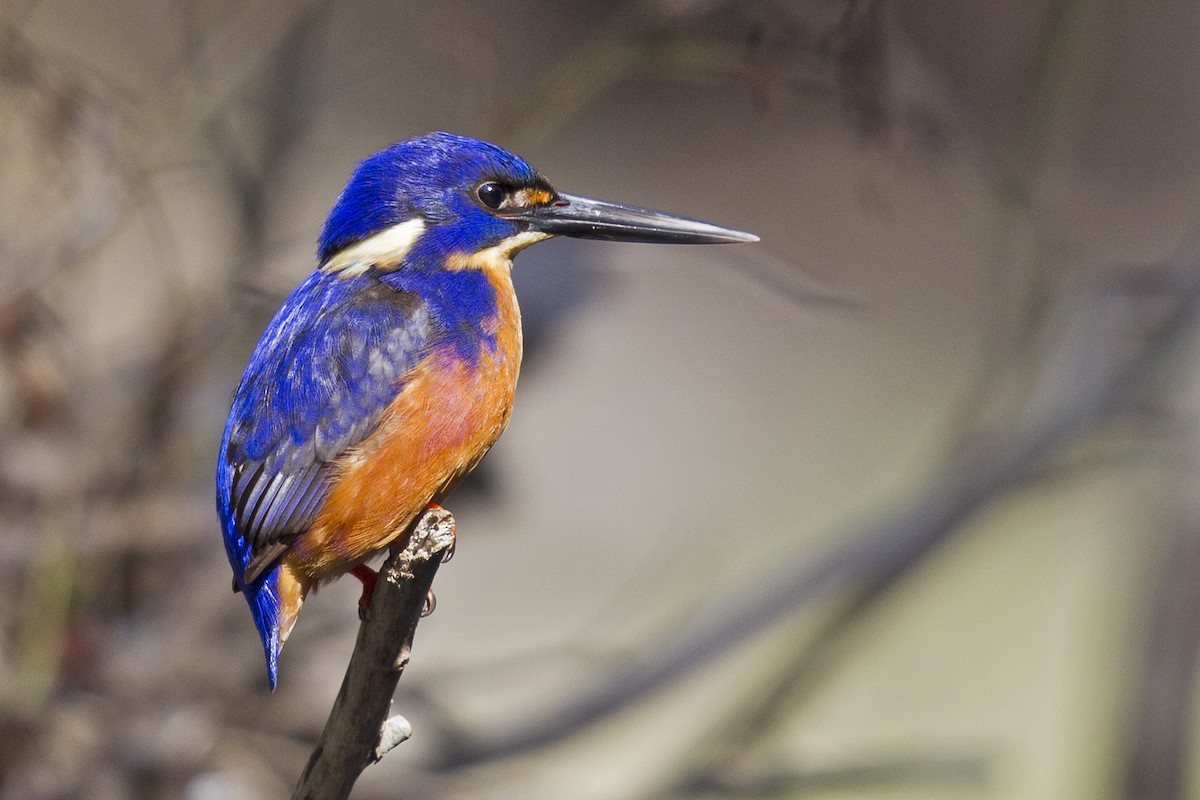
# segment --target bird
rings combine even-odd
[[[333,205],[318,238],[316,268],[285,300],[263,332],[234,393],[217,460],[216,504],[235,590],[244,596],[262,641],[271,691],[276,687],[280,652],[310,591],[348,572],[367,580],[369,559],[400,541],[410,523],[478,464],[506,427],[512,411],[522,352],[520,313],[511,278],[513,256],[527,247],[554,236],[629,242],[709,244],[758,241],[755,235],[666,213],[559,192],[525,160],[496,145],[465,136],[436,132],[401,141],[361,161]]]

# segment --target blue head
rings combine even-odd
[[[441,258],[454,254],[468,254],[511,241],[514,249],[555,234],[584,238],[670,243],[719,243],[757,240],[751,235],[663,213],[558,193],[527,161],[497,146],[467,137],[444,133],[432,133],[395,144],[362,161],[335,203],[319,238],[318,257],[323,266],[340,257],[351,267],[380,259],[422,256]]]
[[[418,238],[425,240],[425,248],[468,253],[490,247],[520,232],[522,224],[508,212],[516,202],[535,200],[548,203],[554,195],[547,181],[520,157],[494,145],[466,137],[445,133],[432,133],[392,145],[362,161],[331,210],[320,237],[318,255],[322,265],[348,247],[398,225],[418,220],[424,225]]]

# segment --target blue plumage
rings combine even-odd
[[[277,566],[247,582],[245,572],[257,550],[305,530],[320,509],[333,460],[372,432],[380,416],[402,387],[402,377],[447,333],[418,295],[382,285],[374,272],[348,278],[316,271],[292,293],[270,324],[252,355],[246,374],[236,391],[222,444],[217,476],[217,500],[227,550],[238,586],[245,594],[266,649],[273,686],[278,643]]]
[[[437,345],[449,341],[460,358],[473,363],[483,346],[494,350],[495,343],[478,325],[497,309],[494,290],[479,270],[445,271],[446,254],[474,252],[517,232],[515,223],[486,214],[470,196],[470,186],[481,177],[513,183],[537,179],[537,174],[527,163],[497,147],[440,132],[397,144],[363,161],[334,205],[320,236],[318,254],[321,265],[349,246],[411,219],[421,219],[430,227],[398,264],[349,275],[317,269],[290,295],[262,335],[234,398],[221,449],[217,478],[217,500],[226,547],[238,587],[244,592],[267,654],[270,683],[274,686],[279,648],[277,564],[249,576],[263,550],[307,529],[322,506],[334,460],[373,432],[381,415],[402,388],[404,375]]]
[[[424,298],[441,336],[452,341],[457,355],[467,363],[473,365],[479,356],[481,345],[492,351],[496,348],[494,337],[479,328],[479,321],[489,317],[496,312],[496,293],[482,272],[472,270],[450,271],[432,270],[421,268],[423,261],[419,256],[412,258],[413,268],[385,273],[379,277],[382,282],[398,290]]]
[[[235,394],[222,441],[216,476],[218,512],[236,587],[244,593],[266,652],[270,685],[275,686],[279,652],[307,592],[319,582],[351,570],[403,533],[402,525],[479,460],[507,425],[521,357],[520,320],[509,272],[514,253],[551,235],[647,242],[702,243],[753,241],[753,236],[662,213],[558,193],[524,160],[494,145],[451,134],[433,133],[394,145],[362,161],[334,205],[318,240],[318,269],[290,295],[265,330]]]
[[[425,246],[428,253],[472,252],[495,243],[517,230],[515,224],[486,213],[472,198],[471,189],[481,180],[500,180],[513,186],[540,180],[538,173],[524,160],[496,146],[470,138],[438,132],[401,142],[362,160],[332,208],[319,238],[318,257],[321,264],[344,248],[403,221],[419,216],[434,226],[435,238]]]

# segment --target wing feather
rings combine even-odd
[[[427,308],[416,295],[392,289],[368,275],[347,278],[316,272],[288,299],[264,334],[234,397],[219,468],[219,506],[226,523],[226,541],[235,572],[247,583],[268,567],[258,556],[282,552],[277,543],[308,530],[323,504],[334,463],[341,455],[370,435],[410,372],[430,348],[435,331]],[[256,575],[241,574],[251,565]]]

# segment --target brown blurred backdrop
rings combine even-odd
[[[516,271],[529,345],[512,425],[477,477],[448,502],[460,525],[456,558],[438,573],[438,610],[423,622],[396,703],[417,734],[359,780],[358,798],[1161,798],[1198,796],[1193,718],[1196,644],[1200,639],[1200,508],[1197,504],[1197,313],[1200,309],[1200,6],[1190,2],[881,0],[448,3],[0,0],[0,798],[275,798],[289,793],[336,693],[357,629],[352,581],[313,597],[282,656],[279,691],[267,692],[260,644],[242,599],[232,594],[212,499],[212,469],[230,394],[269,314],[310,268],[322,218],[358,159],[396,140],[437,128],[486,138],[523,154],[562,190],[670,210],[759,233],[758,246],[696,249],[553,241],[520,255]]]

